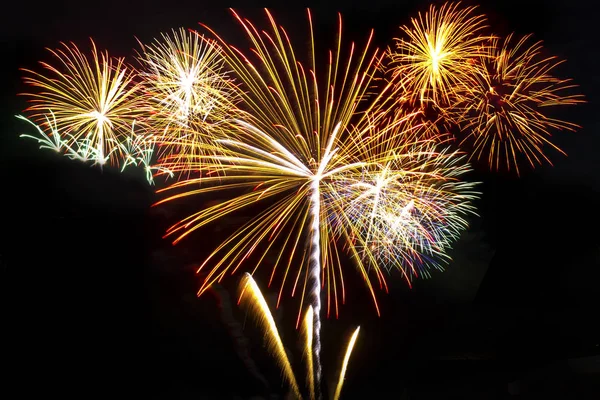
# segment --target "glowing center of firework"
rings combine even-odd
[[[440,43],[434,47],[430,44],[429,49],[431,69],[432,69],[432,75],[437,77],[440,73],[440,64],[442,60],[446,54],[442,51]]]
[[[196,80],[193,72],[190,71],[190,72],[182,74],[181,78],[180,79],[180,84],[186,94],[191,94],[192,92],[193,86]]]
[[[101,113],[97,111],[94,111],[90,113],[90,116],[95,119],[96,119],[98,125],[101,126],[109,122],[109,120],[104,113]]]

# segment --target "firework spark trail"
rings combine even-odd
[[[321,227],[321,197],[320,192],[321,182],[324,172],[337,149],[332,150],[331,148],[339,132],[340,127],[339,123],[334,129],[326,148],[325,153],[316,173],[312,178],[310,201],[310,205],[312,222],[311,227],[312,253],[310,258],[309,271],[313,280],[313,286],[312,290],[313,298],[314,320],[314,350],[315,372],[315,383],[318,389],[321,379],[321,363],[320,359],[321,345],[320,335],[321,329],[320,311],[321,309],[321,282],[320,277],[322,272],[320,243],[321,239],[320,231]]]
[[[241,293],[240,298],[250,302],[252,307],[251,311],[257,319],[261,322],[267,342],[268,347],[282,370],[286,379],[290,384],[292,391],[298,400],[302,398],[295,383],[296,379],[280,339],[279,334],[270,310],[266,303],[262,294],[256,283],[250,275],[246,273],[243,277],[240,286]],[[313,352],[313,329],[314,325],[313,321],[314,313],[311,305],[309,305],[304,316],[303,325],[302,336],[305,342],[304,347],[307,362],[306,381],[310,399],[314,400],[318,397],[320,397],[320,393],[315,393],[315,379],[312,356]],[[340,373],[333,399],[338,400],[343,386],[345,376],[348,366],[350,357],[356,342],[360,327],[357,327],[351,336],[347,344],[345,354],[340,369]]]
[[[320,384],[321,372],[320,352],[321,352],[320,332],[321,328],[320,314],[321,306],[321,282],[320,278],[321,272],[320,228],[320,200],[319,179],[315,177],[311,186],[311,215],[312,219],[311,230],[312,241],[311,246],[311,251],[309,269],[313,282],[312,297],[313,295],[314,321],[314,328],[313,332],[314,338],[314,342],[315,382],[318,389]]]
[[[339,400],[344,381],[345,376],[347,369],[350,357],[352,352],[359,333],[360,327],[357,327],[351,337],[346,350],[341,369],[339,378],[337,383],[335,392],[332,400]]]
[[[250,355],[247,344],[248,340],[243,333],[241,325],[234,317],[229,294],[221,285],[213,284],[211,287],[219,302],[219,307],[221,310],[221,317],[229,329],[231,335],[235,340],[237,353],[253,376],[262,383],[266,389],[269,389],[269,384],[265,377],[258,369],[254,361]]]
[[[246,273],[243,275],[240,286],[241,290],[240,298],[239,302],[248,302],[250,307],[257,311],[252,313],[259,318],[259,322],[264,326],[265,340],[267,346],[275,357],[292,389],[297,398],[301,398],[298,386],[288,357],[280,337],[279,333],[272,315],[266,302],[260,290],[250,275]]]

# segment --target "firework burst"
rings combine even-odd
[[[229,120],[235,111],[234,103],[235,87],[230,79],[220,49],[213,42],[185,29],[173,30],[170,35],[164,34],[150,45],[141,44],[142,50],[138,58],[142,65],[141,75],[150,110],[148,122],[161,141],[161,163],[168,164],[168,169],[180,172],[190,172],[189,162],[191,158],[202,156],[206,150],[205,144],[218,135],[218,131],[225,128],[223,121]]]
[[[299,62],[286,33],[267,11],[271,32],[259,31],[248,21],[234,14],[253,45],[253,57],[247,57],[242,51],[230,46],[213,32],[221,46],[226,62],[240,83],[241,103],[245,113],[233,122],[224,136],[214,138],[214,147],[207,150],[209,156],[195,157],[190,163],[191,169],[213,172],[200,178],[179,181],[165,190],[180,190],[160,203],[188,196],[217,192],[232,195],[220,203],[203,209],[176,224],[168,231],[167,236],[176,235],[175,243],[197,229],[239,210],[262,203],[265,207],[215,249],[199,268],[209,270],[199,290],[199,295],[207,290],[211,284],[236,271],[250,258],[255,262],[253,273],[261,264],[270,263],[272,284],[277,271],[282,271],[278,303],[286,286],[294,294],[301,291],[300,310],[307,296],[310,300],[314,313],[313,345],[316,383],[320,382],[320,316],[322,288],[325,288],[328,314],[333,309],[338,313],[339,300],[344,301],[345,293],[341,257],[335,242],[343,241],[342,247],[352,254],[357,251],[352,245],[355,229],[344,229],[335,234],[330,213],[344,213],[343,200],[331,202],[327,199],[340,199],[339,178],[362,173],[393,162],[396,154],[380,149],[392,145],[393,137],[408,137],[397,126],[410,127],[414,114],[391,118],[389,113],[397,96],[390,83],[376,91],[371,91],[383,54],[370,48],[372,31],[362,52],[352,43],[346,57],[342,58],[341,21],[340,16],[337,48],[328,54],[328,63],[323,72],[317,69],[311,16],[309,11],[311,65],[307,68]],[[385,287],[385,277],[378,263],[366,263],[362,257],[355,257],[356,266],[364,280],[379,312],[372,280],[376,279],[381,287]],[[343,222],[353,225],[352,217]]]
[[[233,191],[232,197],[220,204],[201,210],[172,227],[167,235],[178,235],[177,242],[197,228],[261,201],[265,208],[217,248],[199,268],[212,267],[198,293],[205,292],[212,283],[235,271],[263,243],[264,250],[257,260],[256,267],[268,260],[273,263],[271,277],[272,281],[277,270],[284,269],[279,300],[285,287],[291,287],[292,296],[300,286],[302,305],[306,292],[307,282],[312,282],[309,291],[315,314],[314,344],[316,382],[320,377],[320,317],[322,280],[327,282],[328,311],[333,297],[337,314],[339,297],[343,295],[343,283],[339,261],[321,205],[323,194],[331,190],[329,183],[331,177],[343,171],[359,167],[374,160],[363,160],[364,146],[371,139],[364,137],[368,127],[379,122],[387,106],[389,85],[365,104],[365,113],[359,114],[355,111],[367,93],[381,57],[380,51],[370,49],[371,34],[363,51],[357,53],[353,44],[346,61],[341,60],[341,28],[336,50],[329,53],[329,63],[324,72],[325,85],[318,85],[320,73],[316,66],[312,22],[309,14],[312,65],[307,69],[299,62],[286,33],[266,11],[273,32],[260,32],[248,21],[234,13],[254,46],[253,52],[259,61],[257,67],[239,50],[228,45],[215,34],[223,49],[226,61],[241,84],[240,98],[248,114],[233,124],[226,138],[216,138],[212,157],[197,157],[192,167],[200,171],[219,171],[218,176],[205,176],[201,179],[190,179],[176,183],[171,189],[182,188],[202,182],[203,187],[171,196],[164,201],[196,194]],[[359,262],[358,267],[375,299],[368,273]]]
[[[487,39],[483,34],[486,24],[485,16],[476,14],[476,7],[461,8],[459,3],[447,3],[438,8],[433,5],[424,15],[419,13],[418,18],[411,18],[411,26],[401,26],[405,38],[395,39],[397,49],[388,51],[389,70],[397,84],[403,88],[404,96],[409,103],[424,106],[431,102],[434,107],[442,110],[452,105],[464,90],[470,85],[474,71],[474,60],[485,51],[482,45]]]
[[[563,152],[550,141],[552,129],[574,131],[578,126],[571,123],[548,117],[545,113],[555,106],[573,105],[583,101],[582,96],[571,94],[571,90],[575,87],[569,79],[560,79],[553,76],[554,69],[563,62],[554,57],[543,57],[541,41],[530,45],[530,35],[517,40],[511,35],[502,40],[493,38],[491,46],[486,46],[487,52],[480,57],[477,78],[466,96],[460,120],[467,137],[463,141],[473,141],[474,152],[471,157],[479,159],[485,157],[492,168],[499,169],[504,165],[509,169],[513,168],[519,173],[518,160],[519,156],[524,156],[532,167],[545,161],[552,164],[544,153],[545,145]]]
[[[24,93],[31,98],[31,105],[26,111],[32,120],[39,123],[40,128],[50,136],[60,135],[60,141],[68,148],[75,149],[75,153],[84,158],[90,157],[99,164],[103,164],[110,159],[118,160],[118,145],[128,134],[134,121],[141,118],[145,112],[145,103],[139,95],[139,86],[133,82],[135,71],[124,63],[123,58],[111,58],[107,52],[98,52],[93,41],[91,41],[91,57],[87,56],[73,44],[62,43],[62,49],[49,50],[59,63],[56,67],[42,61],[46,74],[25,70],[24,82],[39,90],[34,93]],[[52,126],[47,115],[52,113]]]
[[[420,275],[428,276],[430,267],[441,269],[443,262],[448,260],[447,251],[468,225],[465,216],[476,213],[471,203],[479,194],[473,190],[475,184],[461,180],[470,169],[463,155],[441,147],[436,141],[417,138],[424,135],[411,133],[409,129],[399,124],[390,134],[391,139],[387,139],[375,147],[375,151],[387,154],[382,163],[369,164],[359,171],[351,171],[336,177],[337,190],[333,192],[338,197],[332,199],[335,219],[333,225],[339,230],[346,230],[345,236],[352,240],[356,257],[363,259],[365,264],[377,265],[388,269],[399,268],[410,286],[411,279]],[[413,124],[412,131],[428,129],[427,125]]]

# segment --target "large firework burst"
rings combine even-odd
[[[357,51],[352,44],[346,60],[342,58],[341,23],[336,49],[330,52],[324,74],[317,68],[311,17],[309,11],[311,64],[308,68],[299,62],[286,33],[267,11],[272,31],[259,31],[248,21],[234,13],[253,45],[254,58],[247,56],[215,35],[222,48],[227,63],[240,83],[240,95],[245,114],[236,119],[224,136],[214,138],[215,147],[207,149],[210,156],[195,157],[189,166],[197,170],[219,172],[201,178],[179,181],[166,190],[193,188],[167,197],[164,202],[187,196],[215,192],[232,194],[221,203],[203,209],[174,225],[166,235],[177,235],[175,243],[195,230],[239,210],[261,203],[265,207],[215,249],[199,269],[210,268],[198,293],[203,293],[213,283],[234,272],[250,257],[256,262],[254,270],[261,264],[271,263],[271,282],[279,269],[283,272],[279,295],[279,300],[285,287],[291,287],[292,295],[300,288],[302,303],[308,290],[314,313],[314,347],[315,381],[320,381],[320,315],[322,286],[326,287],[328,311],[333,308],[338,312],[338,299],[345,296],[340,250],[334,245],[340,240],[351,255],[357,251],[353,246],[357,229],[335,229],[332,225],[331,213],[345,213],[344,200],[340,195],[340,179],[392,163],[396,156],[393,152],[377,150],[390,144],[394,137],[404,133],[393,129],[415,116],[408,114],[399,118],[389,118],[389,111],[396,97],[391,84],[370,92],[382,55],[378,50],[370,50],[371,34],[363,51]],[[383,285],[385,278],[378,263],[366,263],[363,257],[355,257],[356,265],[367,285],[376,304],[372,275]],[[346,224],[361,223],[348,217],[343,219]]]
[[[400,27],[405,37],[396,39],[396,49],[388,51],[391,72],[396,84],[404,88],[404,95],[410,103],[424,106],[430,103],[441,111],[452,105],[472,80],[474,69],[474,60],[485,51],[482,45],[487,38],[482,34],[486,26],[486,20],[484,16],[476,13],[476,7],[461,8],[460,3],[446,3],[438,8],[431,4],[429,11],[424,14],[419,13],[417,18],[411,18],[411,25]]]
[[[31,98],[31,105],[26,111],[32,120],[38,123],[43,131],[47,131],[49,136],[60,135],[61,141],[66,147],[92,153],[94,161],[102,165],[109,159],[118,160],[119,145],[129,134],[135,121],[145,115],[145,101],[139,96],[138,85],[134,83],[135,70],[124,63],[124,59],[110,57],[107,52],[98,52],[93,41],[91,41],[91,57],[87,56],[74,44],[62,43],[62,48],[49,50],[59,63],[54,66],[45,62],[41,63],[47,73],[43,74],[24,69],[26,83],[38,89],[36,93],[24,93]],[[52,119],[48,118],[52,113]]]
[[[532,167],[545,161],[552,164],[544,153],[545,145],[563,152],[550,141],[551,129],[575,130],[577,125],[549,117],[545,114],[553,107],[583,102],[582,96],[571,93],[574,86],[569,79],[560,79],[552,75],[554,69],[563,62],[554,57],[543,57],[541,42],[530,44],[530,36],[525,36],[517,41],[510,35],[503,40],[494,38],[491,45],[486,47],[486,53],[480,56],[475,80],[463,102],[463,110],[459,119],[467,136],[464,141],[474,142],[473,158],[486,158],[492,168],[498,169],[505,165],[509,170],[512,166],[519,173],[518,160],[520,155],[525,157]]]

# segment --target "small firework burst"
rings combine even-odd
[[[466,136],[463,142],[472,142],[474,148],[472,158],[486,158],[492,169],[500,169],[503,165],[509,169],[513,168],[519,173],[519,157],[523,156],[533,168],[545,161],[551,164],[550,160],[544,153],[546,146],[562,151],[550,141],[551,130],[574,130],[579,127],[574,124],[549,117],[546,113],[556,106],[572,105],[583,102],[582,96],[572,92],[575,87],[569,79],[559,79],[553,75],[554,69],[563,62],[554,57],[543,57],[541,41],[529,45],[530,36],[525,36],[517,41],[510,35],[503,40],[493,39],[490,46],[486,46],[487,52],[480,57],[475,83],[469,91],[463,102],[463,110],[459,119]]]
[[[223,122],[229,119],[235,111],[234,103],[235,91],[219,47],[213,42],[194,32],[180,29],[164,35],[149,45],[142,45],[142,50],[138,58],[143,66],[141,74],[145,93],[150,109],[149,124],[161,140],[160,157],[173,171],[190,172],[190,161],[195,157],[203,155],[207,148],[205,144],[218,135],[217,131],[222,128]]]
[[[24,94],[31,98],[31,106],[25,110],[30,118],[38,124],[43,131],[50,131],[47,135],[59,135],[63,145],[74,150],[78,158],[92,159],[101,165],[110,160],[118,161],[118,144],[127,136],[134,121],[145,116],[145,103],[139,95],[139,86],[134,82],[135,70],[125,64],[124,59],[110,57],[107,52],[98,52],[93,41],[91,41],[91,57],[86,55],[74,44],[62,43],[62,48],[49,50],[58,62],[56,66],[43,62],[44,74],[23,69],[26,74],[24,82],[39,90]],[[48,116],[52,113],[52,126]]]
[[[392,76],[396,83],[403,88],[404,96],[410,103],[424,107],[431,102],[438,108],[444,109],[452,105],[471,81],[474,70],[473,60],[485,52],[482,45],[487,39],[483,32],[486,27],[486,17],[476,13],[476,7],[461,8],[459,3],[447,3],[438,8],[433,5],[424,15],[419,13],[418,18],[411,18],[411,26],[402,26],[401,29],[404,34],[404,38],[395,39],[397,49],[388,51],[388,59]]]

